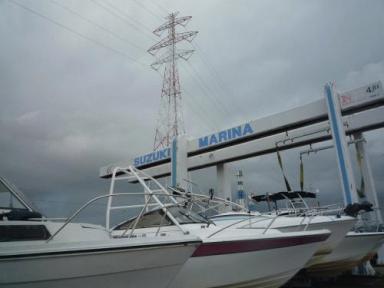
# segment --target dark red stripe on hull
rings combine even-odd
[[[330,234],[318,234],[320,235],[297,236],[278,238],[257,239],[251,240],[242,240],[219,242],[206,243],[202,243],[197,249],[191,257],[199,257],[206,256],[227,254],[247,252],[257,251],[264,250],[289,247],[323,241],[327,239]]]

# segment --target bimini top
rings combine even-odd
[[[289,200],[300,198],[316,198],[316,193],[312,192],[302,191],[280,191],[282,192],[270,193],[272,194],[258,195],[252,196],[252,199],[257,202],[269,201],[273,201],[274,202],[280,200],[284,200],[291,199]]]

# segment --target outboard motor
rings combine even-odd
[[[357,217],[360,211],[370,212],[373,211],[373,204],[367,201],[363,201],[362,203],[355,203],[347,205],[345,209],[344,208],[344,213],[349,216],[353,217]]]

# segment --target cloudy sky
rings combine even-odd
[[[151,150],[155,131],[162,82],[161,75],[149,67],[155,59],[145,51],[160,39],[150,32],[163,22],[168,12],[179,11],[181,16],[188,15],[194,16],[187,29],[200,31],[191,48],[197,50],[187,63],[179,63],[186,130],[191,137],[196,137],[250,120],[279,112],[321,98],[324,82],[336,81],[337,88],[343,92],[384,78],[384,2],[380,0],[362,1],[303,1],[198,0],[190,1],[144,0],[0,0],[0,35],[1,39],[0,68],[0,154],[0,174],[6,176],[27,194],[43,212],[50,216],[66,216],[87,199],[107,192],[108,181],[98,179],[99,168],[109,163],[124,160]],[[342,202],[334,152],[329,150],[306,159],[306,187],[320,190],[323,203]],[[244,170],[246,191],[260,193],[283,189],[283,182],[274,154],[231,164],[234,173],[240,167]],[[378,193],[384,193],[384,145],[383,129],[365,134]],[[297,188],[299,148],[283,153],[288,176]],[[200,183],[202,191],[215,186],[214,169],[193,173],[193,180]]]

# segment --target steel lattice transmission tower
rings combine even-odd
[[[176,32],[176,26],[179,25],[185,27],[192,17],[190,16],[180,17],[176,17],[178,13],[173,13],[166,17],[166,22],[152,32],[159,37],[164,31],[168,30],[168,35],[157,43],[148,49],[148,52],[155,56],[161,49],[166,51],[150,66],[157,71],[160,67],[164,66],[164,72],[159,113],[154,142],[154,150],[162,148],[168,147],[174,137],[185,132],[184,128],[181,104],[181,94],[179,76],[177,65],[177,59],[188,60],[194,50],[177,49],[176,45],[178,42],[185,41],[191,42],[199,31]]]

